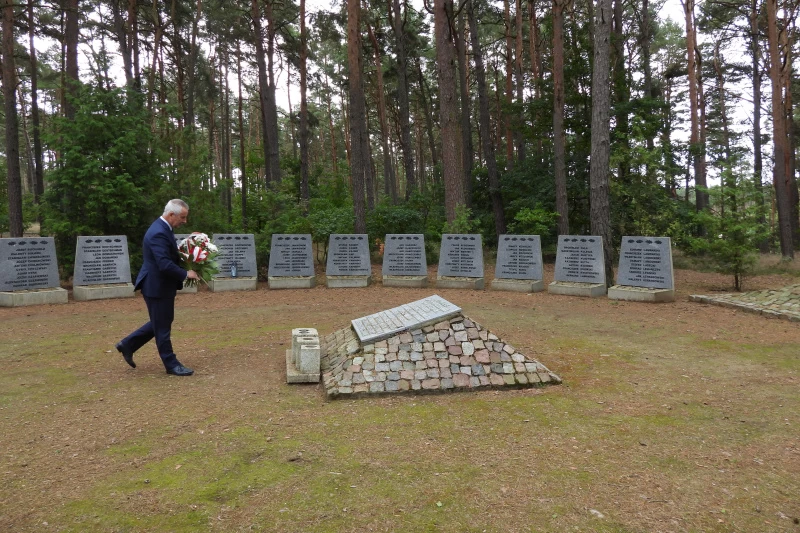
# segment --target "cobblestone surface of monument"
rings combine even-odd
[[[329,399],[409,392],[431,392],[472,391],[496,388],[512,388],[535,387],[560,383],[561,379],[538,361],[517,351],[514,347],[473,320],[460,314],[437,323],[403,331],[383,340],[362,343],[352,328],[341,329],[325,337],[322,348],[324,353],[321,364],[322,378],[326,394]]]

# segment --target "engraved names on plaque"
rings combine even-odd
[[[217,262],[219,269],[219,273],[214,277],[218,278],[225,277],[256,277],[258,275],[257,270],[255,250],[254,234],[214,234],[211,241],[218,247],[219,251]],[[235,276],[232,275],[232,266],[236,272]]]
[[[438,276],[461,277],[482,278],[484,274],[482,239],[480,234],[442,234],[438,271]]]
[[[103,284],[131,283],[131,277],[127,237],[123,235],[113,236],[79,236],[77,240],[76,255],[73,284],[77,286],[83,286]]]
[[[559,235],[554,281],[580,282],[584,283],[605,284],[605,268],[603,252],[602,238],[598,236],[569,236]]]
[[[536,235],[501,235],[499,239],[495,274],[496,278],[509,279],[542,280],[542,258],[540,236]]]
[[[367,234],[330,234],[326,270],[326,276],[371,276],[371,266]]]
[[[32,237],[30,238],[0,238],[0,292],[17,291],[60,287],[54,239],[50,237]]]
[[[671,248],[671,238],[664,237],[623,236],[622,241],[617,279],[617,285],[644,287],[658,289],[674,289]]]
[[[362,343],[367,342],[372,342],[389,337],[396,333],[410,329],[417,328],[449,318],[460,313],[462,309],[437,295],[432,296],[351,321],[352,326]]]
[[[268,276],[273,277],[303,277],[314,276],[314,271],[312,249],[312,239],[310,234],[273,234],[271,242]]]
[[[382,272],[383,276],[427,276],[427,265],[424,240],[424,234],[387,234],[385,238]]]

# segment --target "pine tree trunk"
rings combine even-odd
[[[196,77],[196,66],[199,47],[198,39],[199,25],[202,15],[202,0],[196,0],[196,4],[194,16],[192,23],[192,29],[189,54],[187,66],[187,76],[186,91],[187,99],[186,114],[184,120],[184,126],[190,131],[194,131],[195,127],[194,102],[194,93],[195,95],[194,85]]]
[[[489,193],[491,198],[496,232],[498,236],[506,232],[506,224],[496,160],[495,148],[491,138],[490,129],[490,114],[482,49],[480,45],[477,22],[474,11],[474,0],[468,0],[466,7],[469,21],[472,49],[475,65],[476,81],[479,99],[479,124],[481,141],[483,148],[483,153],[488,175]]]
[[[767,209],[763,191],[762,174],[763,170],[761,128],[761,93],[762,72],[759,59],[761,55],[760,42],[760,33],[758,25],[759,13],[759,0],[751,0],[749,17],[750,21],[750,41],[752,72],[753,98],[753,182],[757,191],[758,215],[758,222],[765,227],[767,223],[766,213]],[[766,254],[769,250],[769,239],[764,239],[759,245],[760,252]]]
[[[133,64],[132,53],[129,44],[129,33],[126,27],[126,23],[122,16],[121,3],[125,0],[116,0],[109,3],[113,17],[114,29],[122,58],[123,62],[123,68],[127,86],[133,87]]]
[[[156,72],[158,72],[158,60],[160,55],[162,38],[163,37],[164,27],[162,23],[160,11],[157,2],[153,2],[153,7],[152,14],[153,18],[152,22],[154,27],[153,48],[152,61],[148,79],[148,94],[147,96],[148,108],[155,120],[155,95],[156,89],[155,80]],[[173,0],[173,7],[176,0]]]
[[[304,214],[308,213],[308,203],[310,199],[309,182],[309,149],[308,120],[307,85],[307,40],[305,0],[300,0],[300,62],[299,66],[300,82],[300,117],[299,132],[300,154],[301,186],[301,203]]]
[[[590,212],[591,234],[602,237],[605,258],[606,286],[613,285],[613,250],[609,194],[610,126],[610,58],[612,13],[611,0],[598,0],[594,20],[594,58],[592,78],[592,114],[591,137],[590,188]]]
[[[553,131],[554,139],[554,165],[556,204],[556,211],[558,215],[558,234],[563,235],[569,235],[569,230],[568,206],[566,180],[564,114],[565,97],[564,82],[564,37],[563,33],[564,25],[563,11],[565,0],[553,0],[553,67],[554,101]]]
[[[705,148],[702,144],[701,133],[702,126],[700,114],[701,97],[700,93],[699,68],[697,64],[696,38],[694,22],[694,0],[682,0],[685,16],[688,65],[688,75],[691,123],[690,146],[692,157],[696,189],[696,209],[700,211],[708,208],[708,193],[704,190],[706,186],[704,167],[704,155]],[[700,227],[700,233],[704,235],[705,229]]]
[[[463,11],[458,18],[458,29],[454,34],[454,43],[456,47],[458,67],[461,110],[460,116],[462,144],[463,149],[462,154],[465,205],[471,208],[472,190],[472,165],[473,153],[470,116],[471,108],[467,71],[469,66],[464,38],[464,16]]]
[[[332,111],[332,93],[329,88],[327,72],[324,77],[325,83],[325,93],[327,96],[326,100],[327,104],[328,119],[331,144],[331,162],[334,173],[338,168],[336,140],[333,120]]]
[[[516,0],[515,9],[516,22],[515,55],[516,100],[520,110],[518,115],[519,125],[515,132],[517,156],[518,161],[524,161],[525,157],[525,137],[523,131],[523,127],[525,123],[524,92],[523,59],[523,31],[522,0]]]
[[[268,162],[269,153],[268,114],[268,105],[267,96],[268,88],[266,56],[263,44],[264,35],[261,22],[261,10],[259,4],[259,0],[251,0],[251,18],[253,23],[258,75],[258,90],[260,109],[262,147],[265,164],[265,182],[268,186],[271,181],[271,168]]]
[[[19,132],[16,93],[16,70],[14,54],[14,3],[10,0],[0,0],[0,8],[2,12],[2,79],[5,121],[5,149],[7,172],[7,186],[9,229],[11,237],[22,237],[23,233],[22,204],[21,172],[19,152]]]
[[[440,127],[442,143],[443,178],[445,191],[445,213],[447,222],[455,220],[457,207],[465,205],[460,114],[457,89],[456,58],[452,21],[453,11],[453,0],[434,0],[434,29],[436,52],[436,68],[439,86]]]
[[[399,0],[389,0],[389,17],[395,37],[395,41],[398,100],[399,119],[401,132],[400,138],[406,184],[406,200],[410,194],[418,189],[418,185],[414,168],[414,158],[411,137],[408,72],[408,62],[406,52],[406,39],[405,26],[402,16]]]
[[[77,95],[79,83],[78,46],[79,37],[78,14],[78,0],[64,0],[65,22],[64,42],[65,46],[65,96],[66,96],[64,108],[66,118],[71,121],[75,119],[75,105],[73,101]]]
[[[281,179],[278,120],[276,97],[276,85],[274,77],[275,70],[274,62],[276,35],[276,24],[274,19],[273,0],[268,0],[266,4],[267,40],[267,74],[268,78],[267,93],[267,127],[269,152],[266,157],[270,170],[269,178],[277,184]]]
[[[513,101],[513,50],[511,29],[512,27],[510,11],[510,0],[504,0],[505,45],[505,58],[506,62],[505,77],[505,105],[510,105]],[[514,142],[512,130],[511,114],[508,112],[503,112],[505,124],[506,158],[506,167],[510,169],[513,167],[514,160],[513,156]]]
[[[142,88],[139,50],[138,33],[138,5],[137,0],[128,0],[129,41],[133,52],[133,86],[138,92]]]
[[[416,58],[416,63],[420,85],[421,96],[423,112],[425,116],[426,130],[431,157],[432,165],[436,166],[439,161],[436,148],[435,138],[433,132],[433,125],[432,112],[430,108],[430,99],[427,94],[429,92],[426,90],[427,84],[421,68],[421,62],[419,57]]]
[[[347,45],[349,72],[350,127],[351,147],[351,177],[353,194],[355,221],[355,233],[366,233],[365,187],[366,183],[365,177],[369,164],[368,155],[364,149],[366,145],[363,138],[367,135],[366,126],[366,109],[363,85],[362,72],[360,21],[360,0],[347,0]]]
[[[34,175],[34,203],[38,205],[41,201],[44,192],[43,169],[43,161],[39,110],[38,99],[38,67],[37,54],[35,46],[35,22],[33,8],[33,0],[29,0],[28,5],[29,43],[29,47],[31,86],[31,110],[33,145]],[[41,223],[41,215],[39,217]]]
[[[236,41],[237,49],[237,74],[238,96],[237,100],[239,143],[239,161],[241,188],[241,203],[242,229],[246,232],[248,228],[247,204],[248,192],[248,182],[246,163],[246,155],[245,148],[246,142],[243,117],[243,103],[242,88],[243,84],[241,58],[242,60],[241,42],[237,37]]]
[[[377,85],[377,97],[379,120],[379,124],[381,132],[381,141],[383,156],[383,169],[384,191],[387,197],[391,200],[392,204],[396,204],[398,199],[397,194],[396,182],[390,149],[390,134],[387,117],[386,108],[382,58],[380,46],[371,26],[367,24],[368,33],[374,50],[374,58],[376,71]]]
[[[769,55],[770,59],[770,76],[772,88],[773,138],[774,153],[773,174],[773,182],[778,214],[778,226],[782,257],[787,260],[793,260],[794,252],[791,215],[792,216],[791,194],[789,190],[790,180],[787,174],[788,161],[786,125],[783,95],[784,84],[782,80],[783,72],[777,23],[777,0],[766,0]]]
[[[529,0],[529,44],[531,63],[532,84],[534,93],[534,99],[537,100],[541,97],[541,74],[542,70],[540,46],[539,45],[539,32],[536,0]],[[535,141],[536,149],[536,158],[537,162],[541,162],[543,158],[543,144],[542,139],[538,137]],[[535,113],[534,120],[537,125],[540,121],[540,114],[537,107]]]

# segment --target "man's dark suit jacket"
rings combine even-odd
[[[144,237],[143,244],[143,264],[136,279],[135,290],[141,290],[144,297],[155,298],[174,298],[177,290],[181,289],[187,276],[187,271],[180,267],[180,256],[177,249],[173,231],[163,219],[158,218],[151,225]]]

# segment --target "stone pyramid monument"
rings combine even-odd
[[[516,351],[514,347],[475,321],[463,315],[460,308],[438,296],[434,295],[402,306],[354,320],[351,327],[336,331],[321,340],[321,369],[324,388],[328,399],[409,392],[471,391],[485,389],[534,387],[561,383],[561,379],[536,360]]]

